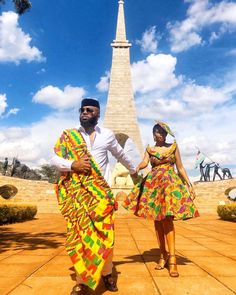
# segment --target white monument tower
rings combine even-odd
[[[112,63],[110,81],[107,104],[105,113],[104,126],[105,127],[112,129],[121,145],[124,145],[125,141],[129,138],[133,141],[141,155],[143,152],[143,147],[141,139],[140,132],[137,120],[131,76],[130,59],[130,49],[131,45],[126,38],[125,20],[124,13],[124,1],[122,0],[117,1],[119,5],[116,34],[116,38],[111,45],[113,49]]]

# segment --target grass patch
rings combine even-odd
[[[30,220],[34,218],[37,212],[37,208],[36,206],[28,205],[24,205],[4,204],[0,204],[0,225],[5,224],[20,222],[27,221],[25,220]]]
[[[220,218],[226,220],[236,221],[236,205],[235,203],[231,203],[231,204],[222,205],[218,205],[217,210],[217,212]]]

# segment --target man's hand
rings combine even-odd
[[[87,155],[84,156],[80,159],[77,161],[75,161],[73,162],[71,167],[74,172],[81,173],[86,173],[86,174],[90,172],[91,168],[91,164],[90,157]]]
[[[134,173],[130,175],[134,184],[138,183],[140,179],[140,178],[137,172]]]
[[[138,178],[138,173],[136,172],[132,174],[131,175],[132,180],[134,177],[134,179]]]

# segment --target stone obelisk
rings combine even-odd
[[[128,137],[132,140],[141,154],[143,153],[143,148],[137,119],[132,83],[130,63],[130,49],[131,45],[126,38],[126,33],[124,11],[124,1],[122,0],[117,1],[119,5],[116,34],[116,38],[111,45],[113,49],[112,63],[108,96],[104,122],[104,126],[111,129],[117,137],[118,141],[124,142]]]

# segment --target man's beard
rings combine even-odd
[[[98,118],[96,117],[92,117],[92,118],[84,120],[81,120],[81,117],[80,120],[81,126],[85,127],[83,128],[88,128],[96,126],[98,122]]]

